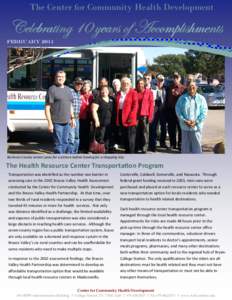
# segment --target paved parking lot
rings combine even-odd
[[[203,150],[207,152],[212,152],[212,150],[213,146],[217,143],[225,140],[225,110],[223,109],[210,109],[208,112],[208,116],[205,122],[203,134]]]
[[[31,133],[27,132],[18,132],[13,135],[8,143],[8,153],[15,154],[47,154],[52,153],[52,139],[50,135],[46,132],[35,132]],[[225,109],[212,109],[209,110],[207,119],[205,123],[203,135],[203,149],[204,153],[212,153],[214,145],[218,142],[224,140],[225,122]],[[167,153],[178,154],[178,151],[171,152],[170,150],[160,149],[162,148],[157,147],[157,154],[162,153]]]

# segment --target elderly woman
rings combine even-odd
[[[90,111],[90,107],[93,100],[93,97],[91,89],[92,86],[91,81],[87,80],[83,81],[83,85],[81,97],[81,104],[79,116],[80,124],[80,150],[85,151],[83,152],[88,152],[90,139],[90,122],[91,116]]]
[[[121,81],[120,80],[116,78],[116,80],[115,78],[112,82],[113,90],[113,95],[116,96],[119,91],[120,93],[121,85]]]
[[[196,83],[192,81],[188,83],[187,89],[187,93],[183,94],[178,100],[175,107],[177,116],[179,120],[181,128],[182,136],[181,152],[187,154],[185,153],[190,153],[197,154],[202,153],[201,141],[202,137],[202,132],[204,121],[206,118],[208,109],[206,101],[204,97],[197,92],[197,87]]]
[[[94,121],[95,129],[95,137],[97,141],[98,142],[103,144],[104,142],[105,146],[106,152],[108,152],[111,132],[111,124],[113,108],[113,100],[109,95],[109,89],[107,86],[103,86],[100,90],[100,96],[95,98],[91,106],[92,116]]]
[[[115,107],[116,97],[119,92],[120,92],[121,88],[121,82],[119,79],[115,78],[112,82],[113,92],[112,97],[114,101],[114,109],[112,117],[112,129],[111,142],[111,146],[112,150],[117,150],[118,148],[118,144],[120,140],[118,133],[118,132],[116,124],[116,114]]]
[[[151,90],[151,89],[146,88],[146,83],[144,79],[139,79],[136,84],[136,89],[138,97],[138,115],[137,113],[138,120],[136,138],[136,151],[140,150],[144,153],[146,153],[148,148],[149,142],[149,124],[153,121],[154,103],[153,94]]]
[[[121,78],[121,91],[117,94],[116,99],[116,124],[119,128],[122,134],[124,144],[126,153],[135,153],[136,128],[137,122],[138,99],[137,94],[135,90],[131,88],[131,80],[126,77]]]

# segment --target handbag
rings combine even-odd
[[[95,138],[95,136],[93,140],[90,144],[89,148],[89,152],[91,152],[97,154],[104,154],[105,152],[105,144],[98,143]]]
[[[93,128],[93,124],[92,123],[92,128],[93,132],[92,141],[90,143],[89,148],[89,152],[91,152],[95,154],[104,154],[106,152],[105,149],[105,145],[106,144],[97,142],[96,137],[95,139],[96,130],[97,129]]]

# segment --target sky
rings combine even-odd
[[[179,48],[167,47],[143,47],[144,52],[145,56],[149,63],[150,64],[152,64],[154,58],[161,55],[168,54],[184,54],[188,49]]]

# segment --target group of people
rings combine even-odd
[[[183,153],[201,153],[201,139],[203,122],[207,114],[207,105],[204,97],[197,93],[197,86],[192,76],[188,77],[187,85],[181,85],[181,76],[177,73],[173,73],[173,81],[169,87],[165,86],[164,76],[160,73],[156,78],[156,85],[152,86],[152,74],[146,73],[144,77],[137,80],[135,90],[132,86],[130,78],[126,77],[113,80],[111,89],[106,78],[101,78],[99,85],[96,89],[92,90],[91,80],[83,80],[79,77],[75,78],[72,89],[65,85],[66,75],[64,71],[60,70],[55,75],[55,83],[48,89],[46,97],[45,113],[48,123],[48,129],[53,135],[55,153],[66,153],[75,154],[80,152],[88,153],[90,144],[93,139],[105,146],[106,152],[112,151],[120,146],[127,153],[145,153],[149,150],[155,152],[159,138],[159,146],[163,148],[179,149]],[[168,130],[169,146],[166,144]]]

